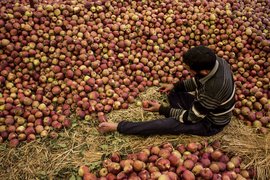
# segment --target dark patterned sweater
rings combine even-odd
[[[232,111],[234,107],[235,101],[234,95],[235,93],[235,87],[233,79],[233,75],[229,65],[226,61],[218,57],[217,58],[216,63],[214,67],[207,76],[203,77],[196,76],[190,79],[184,80],[174,84],[176,92],[189,92],[195,95],[195,100],[193,104],[191,109],[184,109],[180,108],[178,109],[169,107],[161,106],[159,112],[161,115],[165,115],[167,117],[173,117],[177,119],[183,123],[195,123],[203,119],[207,119],[215,125],[224,125],[229,123],[232,116]]]

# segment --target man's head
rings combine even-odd
[[[192,48],[186,52],[183,56],[183,62],[190,67],[190,69],[198,73],[203,70],[207,70],[208,71],[212,70],[215,65],[216,60],[216,56],[214,52],[210,49],[204,46],[197,46],[193,48]]]

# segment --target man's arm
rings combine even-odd
[[[197,84],[194,77],[193,78],[184,80],[182,81],[180,81],[174,84],[174,89],[178,92],[188,92],[195,91],[195,90],[197,86]]]
[[[185,110],[181,108],[174,108],[161,106],[159,110],[159,112],[160,114],[165,116],[166,117],[173,117],[180,121],[180,122],[188,124],[195,123],[201,120],[208,114],[209,111],[210,110],[201,105],[202,104],[198,101],[195,101],[193,104],[191,109],[189,110]]]

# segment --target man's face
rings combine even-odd
[[[188,70],[192,76],[194,76],[198,73],[197,72],[191,69],[190,68],[187,64],[183,63],[184,68]]]

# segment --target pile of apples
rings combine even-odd
[[[78,174],[86,180],[88,179],[109,180],[115,179],[146,180],[152,179],[165,180],[177,180],[181,179],[186,180],[205,180],[210,179],[216,180],[247,179],[252,179],[256,175],[253,169],[244,169],[241,158],[240,156],[233,155],[229,155],[221,150],[219,141],[214,141],[213,143],[209,144],[205,142],[200,143],[198,142],[191,142],[187,144],[179,144],[175,146],[167,142],[160,145],[154,145],[144,149],[136,153],[129,154],[125,157],[116,152],[112,153],[110,157],[102,162],[102,167],[96,172],[90,172],[89,168],[84,165],[79,167]]]
[[[35,1],[32,9],[26,0],[17,4],[10,0],[1,0],[0,6],[0,142],[8,140],[12,147],[16,147],[20,141],[31,141],[39,137],[57,137],[57,132],[63,128],[71,126],[70,114],[75,114],[78,118],[91,120],[97,118],[103,122],[105,114],[115,110],[127,108],[146,87],[157,86],[161,83],[173,83],[180,80],[192,77],[182,63],[182,54],[195,45],[204,45],[210,48],[218,55],[231,64],[237,86],[236,95],[237,104],[234,113],[236,117],[257,128],[263,133],[267,133],[270,125],[269,116],[270,105],[269,100],[270,59],[269,54],[270,47],[269,34],[269,1],[254,1],[248,0],[236,2],[232,0],[222,0],[212,1],[200,0],[192,1],[158,0],[129,1],[117,0],[112,1],[102,0],[89,1],[85,0],[69,0],[55,3],[51,1]]]

